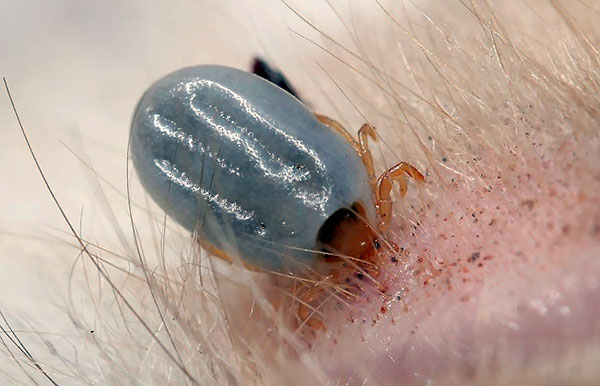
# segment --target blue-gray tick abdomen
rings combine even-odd
[[[364,165],[352,146],[340,135],[317,121],[301,102],[278,87],[252,74],[226,67],[205,65],[179,70],[159,80],[142,97],[134,116],[131,135],[131,153],[138,175],[147,191],[166,212],[191,232],[196,232],[202,241],[230,255],[237,255],[254,267],[292,273],[315,264],[316,256],[314,252],[318,231],[328,217],[341,208],[349,208],[358,201],[366,209],[369,220],[374,219],[373,197]]]

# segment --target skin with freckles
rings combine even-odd
[[[8,128],[9,157],[1,169],[18,189],[7,201],[2,222],[7,249],[2,249],[5,293],[0,308],[31,353],[60,384],[384,384],[594,384],[598,382],[600,259],[600,143],[597,5],[593,2],[541,1],[501,2],[411,2],[325,3],[317,10],[298,2],[289,2],[298,15],[279,2],[269,3],[274,19],[262,8],[233,4],[225,11],[199,5],[184,9],[120,10],[148,20],[148,29],[137,23],[130,31],[107,9],[68,8],[68,33],[61,34],[61,59],[49,60],[48,41],[24,51],[11,48],[8,78],[38,155],[70,217],[124,297],[117,296],[98,275],[87,256],[79,260],[71,236],[30,225],[52,221],[55,211],[24,153],[12,116],[2,108],[2,127]],[[280,69],[310,106],[352,129],[367,122],[376,127],[382,141],[372,147],[377,175],[401,160],[409,160],[425,175],[426,185],[409,189],[404,199],[393,189],[394,211],[389,227],[389,240],[397,245],[378,256],[378,277],[351,276],[346,284],[334,286],[329,275],[317,279],[326,290],[315,299],[315,312],[328,326],[323,332],[294,326],[295,289],[315,287],[315,282],[274,278],[210,259],[189,236],[146,198],[134,175],[130,174],[133,230],[127,208],[124,168],[129,121],[137,99],[152,81],[174,69],[209,62],[248,68],[256,52]],[[39,372],[26,364],[31,363],[4,338],[7,357],[0,368],[10,384],[45,382]],[[103,34],[121,32],[109,47],[88,35],[87,12],[104,21]],[[70,145],[83,160],[58,152],[56,141],[70,137],[62,129],[80,125],[84,140]],[[61,14],[52,11],[30,27],[42,40],[48,23]],[[213,53],[197,48],[202,35],[216,39]],[[46,63],[43,77],[25,63]],[[102,70],[93,70],[100,54],[117,59],[100,61]],[[67,70],[64,64],[70,50],[77,53]],[[51,229],[65,227],[58,220]],[[16,164],[23,172],[12,174]]]

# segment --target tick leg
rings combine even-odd
[[[270,66],[267,62],[258,57],[255,57],[253,62],[252,69],[252,73],[261,77],[269,81],[283,89],[291,94],[301,101],[301,99],[296,91],[289,81],[281,72],[276,70]]]
[[[195,239],[198,243],[204,250],[210,254],[219,258],[231,264],[235,264],[236,261],[224,251],[212,245],[207,241],[202,240],[196,236]],[[252,264],[248,263],[242,259],[242,263],[245,268],[257,272],[264,272],[265,270],[252,265]]]
[[[370,125],[365,123],[361,127],[358,132],[359,144],[359,154],[366,168],[371,186],[375,188],[376,179],[375,174],[373,160],[368,144],[368,138],[370,137],[373,141],[377,140],[374,128]]]
[[[340,123],[326,116],[318,114],[313,114],[319,121],[337,132],[345,138],[353,147],[365,165],[369,178],[370,184],[374,189],[376,180],[374,169],[372,156],[368,144],[368,136],[373,140],[376,140],[375,130],[372,125],[364,124],[362,125],[358,132],[358,143],[353,137]]]
[[[298,298],[300,303],[297,310],[297,315],[301,322],[310,327],[316,330],[325,329],[324,324],[319,320],[315,318],[316,309],[311,305],[315,299],[324,289],[320,286],[315,286],[307,289],[303,289],[301,294]]]
[[[413,166],[404,162],[400,162],[388,170],[379,177],[376,183],[375,193],[376,197],[376,206],[378,217],[378,226],[381,231],[388,225],[391,220],[392,208],[391,192],[392,184],[394,181],[398,182],[401,196],[406,195],[407,187],[406,175],[410,176],[419,182],[423,183],[425,180],[424,176]]]
[[[326,116],[314,113],[314,115],[318,121],[342,135],[346,141],[352,145],[356,152],[360,154],[360,146],[350,133],[338,122]]]

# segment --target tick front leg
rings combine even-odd
[[[314,113],[315,118],[326,126],[332,129],[342,136],[347,142],[351,144],[357,153],[360,153],[360,146],[349,132],[338,122],[326,116]]]
[[[359,154],[366,168],[370,183],[373,189],[375,187],[376,179],[375,175],[373,159],[368,144],[368,137],[375,141],[377,140],[374,127],[370,125],[365,123],[361,127],[358,132],[359,144]]]
[[[410,176],[420,183],[425,183],[425,177],[413,166],[404,162],[400,162],[381,175],[377,181],[375,190],[376,200],[376,206],[378,217],[378,226],[380,230],[385,229],[391,220],[392,208],[391,192],[392,184],[394,181],[398,182],[401,196],[406,195],[407,187],[406,175]]]
[[[344,137],[353,147],[360,157],[366,168],[371,186],[375,188],[376,177],[375,176],[373,160],[368,144],[368,137],[375,141],[376,139],[375,129],[370,124],[363,124],[358,132],[358,143],[353,137],[340,123],[326,116],[318,114],[313,115],[322,123],[335,131]]]

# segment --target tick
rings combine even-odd
[[[386,241],[382,237],[391,219],[392,207],[391,195],[392,181],[398,181],[402,196],[407,190],[406,174],[423,183],[425,177],[414,167],[402,161],[376,178],[368,141],[376,139],[374,128],[366,123],[360,128],[356,139],[334,120],[311,112],[297,98],[261,77],[237,69],[213,65],[203,65],[179,70],[159,80],[146,91],[138,105],[133,120],[130,142],[131,155],[138,175],[147,192],[166,212],[188,230],[196,234],[200,244],[210,253],[227,260],[237,257],[251,268],[305,278],[313,276],[315,272],[330,274],[341,262],[356,267],[376,266],[378,251]],[[310,289],[300,296],[299,319],[316,328],[322,327],[321,322],[311,317],[311,303],[320,289]]]

